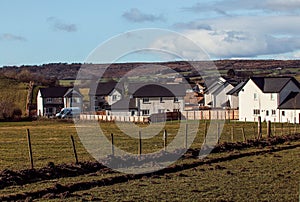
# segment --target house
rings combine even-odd
[[[280,104],[278,108],[279,114],[279,122],[298,123],[300,123],[300,93],[298,92],[291,92],[284,101]]]
[[[99,83],[91,88],[89,92],[90,102],[91,110],[94,111],[98,111],[105,110],[105,109],[113,104],[118,101],[121,100],[122,96],[121,94],[121,90],[120,90],[116,88],[117,84],[117,82],[116,82],[110,81],[112,82],[100,83]]]
[[[226,93],[226,94],[228,98],[228,107],[229,105],[231,109],[238,109],[239,107],[239,96],[238,98],[239,93],[243,88],[246,83],[246,82],[243,81],[241,82],[236,86],[232,89]]]
[[[287,114],[286,110],[290,110],[291,105],[292,93],[296,93],[300,92],[300,86],[297,80],[292,77],[252,77],[246,81],[244,85],[240,90],[238,94],[239,98],[239,121],[257,121],[259,115],[263,121],[268,121],[277,122],[286,121],[292,117],[286,118]]]
[[[179,112],[184,110],[184,103],[185,89],[183,85],[177,84],[167,84],[163,85],[151,84],[144,85],[140,84],[134,84],[129,87],[130,95],[117,102],[113,103],[109,110],[108,114],[117,115],[142,116],[149,116],[152,114],[170,112]]]
[[[40,116],[50,116],[54,115],[59,112],[62,108],[71,107],[79,107],[81,110],[82,104],[82,97],[83,97],[79,91],[69,87],[50,87],[46,88],[40,88],[38,92],[37,99],[37,115]]]
[[[216,80],[211,81],[206,81],[207,88],[206,88],[204,96],[204,105],[208,107],[215,108],[220,108],[231,107],[227,96],[226,93],[233,89],[235,86],[230,82],[226,80],[222,77],[221,77]]]

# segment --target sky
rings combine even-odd
[[[250,1],[236,0],[185,0],[155,0],[147,1],[135,0],[119,1],[115,0],[105,1],[93,0],[85,1],[81,0],[47,1],[29,0],[25,1],[11,0],[0,0],[0,66],[15,65],[27,65],[62,62],[72,63],[85,62],[88,56],[100,45],[132,30],[141,30],[151,28],[169,30],[177,33],[196,43],[201,49],[207,53],[210,59],[300,59],[300,0],[254,0]],[[177,42],[177,37],[156,38],[150,46],[155,49],[165,49],[172,50]],[[140,54],[139,56],[123,57],[122,62],[164,60],[145,54]],[[187,57],[196,60],[197,49],[189,51],[184,51]],[[163,57],[168,61],[173,58]],[[182,49],[188,50],[190,48],[186,46]],[[126,46],[126,43],[122,44],[119,46]]]

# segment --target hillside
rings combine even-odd
[[[218,68],[221,74],[225,75],[230,68],[237,72],[246,72],[246,74],[241,73],[241,75],[246,77],[250,75],[291,75],[300,78],[300,60],[218,60],[213,62]],[[66,80],[73,80],[76,78],[78,70],[81,68],[82,64],[74,63],[75,64],[59,63],[52,63],[36,66],[29,66],[25,65],[21,66],[5,66],[0,69],[0,74],[4,75],[10,78],[25,71],[30,72],[38,81],[43,79],[47,80],[51,79]],[[202,70],[209,71],[212,67],[211,62],[202,61],[194,62],[175,61],[177,62],[148,63],[119,63],[111,64],[104,74],[106,78],[120,78],[129,71],[141,66],[145,66],[145,68],[139,68],[145,76],[149,70],[149,65],[160,65],[168,67],[178,72],[185,73],[184,76],[193,76],[194,72],[190,64],[200,67]],[[99,69],[108,66],[107,64],[88,64],[93,69]]]
[[[4,78],[2,78],[4,77],[0,78],[0,118],[7,116],[9,117],[12,116],[14,110],[21,110],[22,114],[23,115],[24,115],[26,110],[26,106],[27,92],[28,84],[23,82],[20,82],[16,80]]]

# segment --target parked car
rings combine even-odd
[[[81,111],[79,107],[72,107],[68,108],[62,108],[60,112],[56,114],[56,117],[59,118],[63,119],[66,118],[72,118],[80,115]]]

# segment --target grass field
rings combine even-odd
[[[7,169],[19,169],[29,167],[28,154],[27,133],[26,129],[30,130],[34,162],[35,167],[43,167],[49,162],[53,162],[57,164],[74,162],[73,153],[70,136],[74,136],[80,162],[93,159],[84,148],[80,142],[74,123],[70,122],[63,122],[55,120],[49,120],[47,121],[19,122],[0,122],[0,170]],[[149,132],[151,128],[158,133],[154,137],[147,139],[143,139],[142,144],[143,148],[142,153],[148,153],[158,151],[163,149],[163,132],[165,128],[168,133],[168,142],[172,141],[178,133],[179,126],[178,122],[168,122],[165,126],[160,124],[154,124],[150,126],[146,125],[137,125],[141,130],[143,135]],[[111,123],[101,123],[101,128],[109,140],[112,132],[114,135],[114,142],[117,147],[130,153],[137,154],[138,150],[138,139],[127,135],[120,130],[118,125]],[[232,129],[234,133],[234,142],[243,141],[242,128],[244,128],[246,139],[253,139],[257,132],[256,123],[250,123],[232,122],[230,123],[225,123],[223,130],[220,137],[220,142],[232,142]],[[188,123],[189,128],[188,133],[196,133],[196,136],[190,148],[201,148],[204,139],[205,127],[205,122],[200,122],[199,129],[195,131],[198,127],[198,122],[190,121]],[[300,132],[298,125],[290,124],[275,124],[276,129],[272,126],[273,134],[278,135]],[[123,123],[119,126],[125,130],[129,129],[137,137],[138,133],[131,124]],[[266,124],[263,122],[263,136],[266,136]],[[181,137],[182,147],[184,147],[184,141],[183,133],[180,133]],[[212,125],[212,131],[217,125]],[[89,131],[87,126],[83,131]],[[207,129],[211,126],[207,123]],[[83,124],[88,126],[88,123]]]
[[[299,201],[299,184],[300,174],[299,170],[300,160],[300,147],[289,148],[290,145],[300,145],[300,140],[283,145],[277,145],[273,148],[284,148],[277,151],[260,152],[271,148],[253,148],[230,152],[209,154],[208,160],[233,154],[250,153],[235,159],[198,165],[192,168],[188,168],[161,175],[147,176],[109,185],[97,186],[93,185],[74,190],[63,197],[64,201],[102,200],[109,201],[188,201]],[[34,162],[36,168],[45,167],[50,161],[56,164],[69,163],[75,163],[71,144],[70,135],[74,135],[78,153],[79,161],[95,161],[86,151],[80,142],[76,132],[74,123],[54,120],[43,120],[45,121],[21,122],[0,122],[0,170],[9,169],[19,170],[29,168],[28,152],[26,134],[26,129],[30,129]],[[125,175],[117,172],[108,173],[96,172],[89,174],[40,181],[23,185],[10,186],[0,190],[0,196],[33,192],[50,189],[59,185],[64,186],[75,185],[79,183],[89,183]],[[137,153],[138,140],[122,133],[114,123],[101,123],[101,128],[109,139],[113,132],[116,146],[132,153]],[[159,124],[150,126],[161,129],[157,135],[151,138],[143,140],[143,152],[147,153],[163,149],[162,135],[165,128],[168,132],[169,141],[176,137],[179,126],[178,122],[168,122],[165,127]],[[240,128],[244,128],[246,139],[251,139],[257,130],[254,123],[226,122],[221,135],[220,142],[231,141],[232,127],[234,131],[234,142],[244,140]],[[196,126],[196,122],[190,121],[188,123],[189,133],[198,132],[191,148],[200,148],[203,143],[205,122],[200,122],[199,130],[192,132],[193,126]],[[300,128],[292,124],[277,124],[271,128],[276,136],[299,132]],[[197,163],[197,159],[179,159],[174,165]],[[37,201],[61,201],[62,198],[48,196],[43,198],[36,198]],[[136,125],[146,132],[148,125]],[[132,128],[132,125],[123,123],[122,128]],[[265,123],[263,123],[263,136],[266,136]]]

